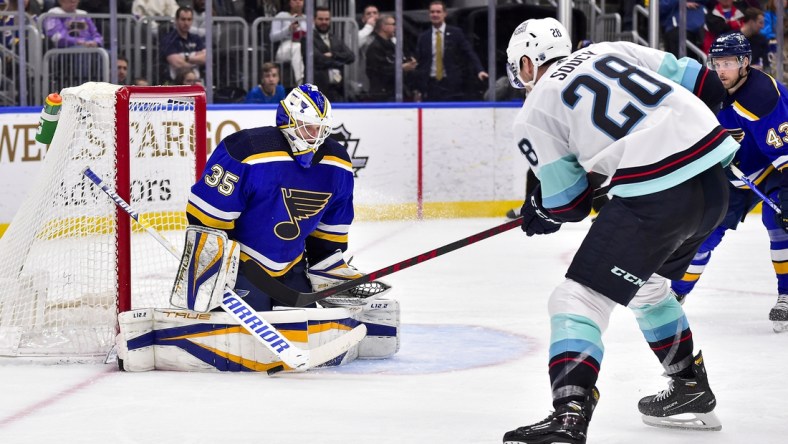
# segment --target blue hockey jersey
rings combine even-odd
[[[301,168],[291,156],[291,149],[280,130],[274,127],[261,127],[237,132],[224,139],[209,158],[202,178],[192,186],[187,211],[190,223],[228,231],[230,238],[240,243],[242,263],[246,266],[254,264],[273,276],[282,276],[306,255],[310,261],[320,260],[338,249],[346,251],[349,227],[353,219],[353,170],[346,149],[336,141],[328,138],[318,150],[310,168]]]
[[[753,68],[743,85],[733,94],[725,98],[722,109],[717,116],[719,121],[739,142],[741,146],[734,158],[734,164],[757,185],[775,169],[780,170],[788,167],[788,90],[769,75]],[[741,188],[748,188],[742,181],[735,179],[731,181],[734,186]]]

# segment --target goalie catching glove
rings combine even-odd
[[[345,261],[341,250],[336,250],[333,254],[310,267],[307,273],[311,283],[313,291],[318,292],[364,276],[360,271]],[[364,283],[325,299],[335,305],[364,305],[366,300],[379,298],[391,289],[391,285],[378,281]]]
[[[312,287],[313,291],[318,292],[335,286],[350,280],[361,278],[363,274],[359,272],[356,268],[346,263],[341,250],[336,250],[333,254],[314,265],[309,267],[308,274]]]

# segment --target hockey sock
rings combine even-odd
[[[551,340],[549,366],[549,373],[552,387],[553,403],[555,407],[573,401],[583,402],[585,398],[587,389],[593,387],[596,383],[604,351],[601,336],[601,329],[595,322],[586,317],[574,314],[560,313],[551,317]]]
[[[778,294],[783,295],[788,294],[788,233],[777,223],[775,211],[768,206],[764,206],[762,212],[762,221],[766,229],[770,239],[770,253],[778,284]],[[772,193],[769,197],[776,198],[776,193]]]
[[[673,297],[669,297],[656,304],[638,308],[632,308],[642,332],[652,350],[662,364],[667,374],[671,376],[691,377],[693,374],[691,368],[693,348],[692,333],[681,305]]]

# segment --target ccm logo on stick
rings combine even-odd
[[[616,266],[614,266],[610,271],[615,275],[623,278],[627,281],[632,283],[638,286],[638,287],[642,287],[645,283],[645,281],[630,273]]]

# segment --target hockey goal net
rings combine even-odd
[[[0,241],[0,356],[100,357],[111,349],[116,331],[117,312],[142,307],[166,307],[178,263],[172,256],[114,204],[112,200],[81,173],[88,166],[135,208],[143,220],[153,226],[178,248],[183,246],[183,231],[187,225],[185,210],[191,185],[202,171],[206,159],[205,94],[201,87],[123,87],[100,82],[62,90],[63,104],[56,132],[36,180],[19,185],[28,194]]]

